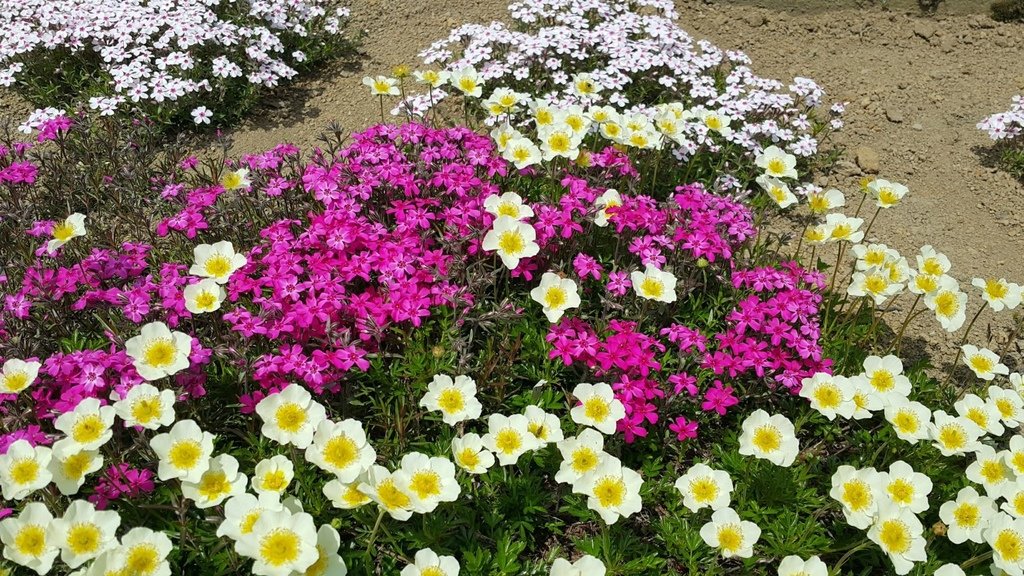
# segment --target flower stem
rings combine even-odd
[[[367,543],[366,552],[367,555],[370,555],[371,550],[376,539],[376,537],[380,528],[386,511],[382,508],[380,510],[374,526],[371,532]]]

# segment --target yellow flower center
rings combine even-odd
[[[14,542],[14,547],[21,555],[31,557],[38,557],[43,554],[46,546],[46,532],[43,526],[35,524],[30,524],[22,527],[15,537]]]
[[[230,493],[231,491],[231,484],[228,480],[227,475],[222,471],[208,471],[202,475],[198,488],[199,495],[205,499],[211,501],[216,500]]]
[[[1009,292],[1008,286],[998,280],[992,279],[987,279],[985,282],[985,291],[991,300],[999,300],[1005,298]]]
[[[420,576],[448,576],[442,569],[436,566],[431,566],[420,570]]]
[[[939,294],[935,297],[935,303],[937,312],[942,316],[947,317],[952,317],[960,310],[960,304],[955,294],[949,291],[946,291]]]
[[[519,207],[515,203],[507,201],[504,201],[499,204],[497,212],[499,216],[508,216],[514,218],[518,218],[520,213]]]
[[[813,397],[820,407],[824,409],[833,409],[839,406],[842,402],[842,394],[838,387],[831,383],[824,383],[817,386],[813,393]]]
[[[723,125],[722,120],[719,116],[710,115],[705,118],[704,122],[706,127],[712,130],[716,131],[721,130]]]
[[[585,95],[593,93],[595,89],[593,82],[586,80],[578,80],[576,83],[576,88],[579,93]]]
[[[33,458],[22,458],[14,461],[12,464],[9,472],[11,479],[15,485],[23,485],[30,484],[37,479],[41,468],[40,464]]]
[[[501,233],[498,243],[499,249],[505,254],[513,256],[522,253],[525,248],[526,243],[521,233],[517,230],[508,230]]]
[[[458,81],[458,86],[463,92],[468,93],[475,91],[477,87],[477,81],[470,77],[461,77]]]
[[[233,190],[241,187],[243,180],[242,175],[237,172],[233,171],[224,174],[221,180],[221,184],[225,190]]]
[[[264,474],[261,481],[261,489],[280,493],[286,488],[289,482],[284,470],[277,469]]]
[[[170,366],[174,361],[177,351],[171,338],[157,338],[148,342],[143,352],[143,362],[149,366],[156,368],[161,368]]]
[[[858,410],[863,410],[867,409],[868,399],[866,395],[862,392],[859,391],[854,393],[853,397],[853,401],[855,405]]]
[[[1003,419],[1009,419],[1015,415],[1016,411],[1015,405],[1009,400],[1005,398],[1000,398],[995,401],[995,405],[1000,414]]]
[[[138,544],[129,548],[125,556],[123,571],[126,576],[143,576],[151,574],[155,572],[159,566],[160,562],[160,555],[156,547],[151,544]]]
[[[624,481],[620,477],[606,476],[597,481],[593,488],[593,493],[602,508],[609,508],[621,506],[624,501],[626,494],[626,489]]]
[[[458,459],[462,467],[470,470],[475,469],[482,463],[478,452],[468,447],[462,449],[458,456]]]
[[[644,148],[648,146],[650,142],[645,132],[634,132],[630,134],[630,144],[635,147],[640,148]]]
[[[892,390],[895,386],[895,378],[893,374],[887,370],[882,369],[874,372],[869,379],[869,383],[876,391],[884,393]]]
[[[250,534],[252,531],[255,524],[261,516],[262,511],[258,509],[250,512],[243,518],[240,524],[240,532],[243,534]]]
[[[964,502],[955,507],[953,513],[953,517],[955,522],[958,526],[962,526],[966,528],[972,528],[977,525],[981,517],[980,510],[977,505],[968,502]]]
[[[158,394],[153,396],[141,397],[135,400],[131,407],[131,414],[133,419],[140,424],[147,424],[158,418],[162,411],[162,402]]]
[[[768,172],[776,175],[780,175],[785,172],[786,168],[785,163],[781,158],[772,158],[768,163]]]
[[[937,258],[932,257],[924,260],[921,269],[927,274],[933,276],[941,276],[945,271],[943,266]]]
[[[843,223],[835,226],[832,232],[831,237],[835,239],[845,239],[849,237],[852,233],[852,227],[848,224]]]
[[[535,120],[538,125],[545,125],[553,123],[554,117],[550,109],[544,108],[540,108],[535,111]]]
[[[364,493],[360,492],[355,485],[351,485],[346,490],[342,497],[343,499],[349,506],[354,507],[362,505],[369,501],[369,499]]]
[[[987,429],[989,417],[985,410],[977,407],[972,407],[967,412],[965,416],[973,422],[983,429]]]
[[[209,291],[202,291],[195,298],[195,304],[198,309],[208,311],[213,309],[216,305],[218,300],[217,295]]]
[[[594,396],[588,399],[584,403],[584,412],[587,418],[595,422],[602,422],[608,418],[610,414],[610,407],[609,402],[602,398]]]
[[[805,240],[812,242],[822,242],[825,240],[826,236],[824,228],[819,226],[815,226],[807,229],[804,235]]]
[[[292,530],[277,528],[269,532],[260,540],[259,555],[261,560],[270,566],[281,566],[294,562],[299,556],[301,542],[299,536]]]
[[[527,428],[530,433],[536,438],[542,440],[546,440],[548,435],[549,428],[545,426],[543,422],[529,422]]]
[[[195,440],[180,440],[171,447],[168,453],[168,459],[170,464],[175,468],[179,470],[190,470],[196,467],[202,454],[202,449],[200,443]]]
[[[781,447],[782,436],[778,429],[771,425],[765,425],[758,428],[754,433],[751,442],[758,450],[764,453],[769,453],[777,450]]]
[[[997,484],[1007,480],[1005,473],[1005,469],[1002,462],[995,460],[988,460],[983,462],[980,468],[980,473],[987,483],[992,484]]]
[[[568,296],[566,290],[560,286],[554,286],[547,289],[544,295],[545,306],[549,308],[556,309],[560,308],[566,304],[568,300]]]
[[[947,424],[939,431],[938,439],[941,445],[950,450],[957,450],[961,449],[965,446],[967,441],[966,434],[962,427],[956,424]]]
[[[817,194],[812,194],[809,198],[809,208],[812,213],[819,214],[826,212],[829,208],[829,202],[824,196]]]
[[[279,407],[275,413],[275,418],[278,428],[286,432],[295,433],[299,431],[307,421],[307,416],[303,407],[296,403],[292,402],[287,402]]]
[[[772,197],[776,202],[780,204],[785,201],[787,197],[786,190],[780,187],[772,187],[769,192]]]
[[[969,361],[970,366],[977,372],[984,373],[990,373],[996,364],[989,358],[979,354],[971,357]]]
[[[91,455],[83,451],[69,457],[62,462],[62,471],[65,477],[72,480],[77,480],[83,477],[87,468],[89,467],[93,460]]]
[[[571,115],[565,118],[565,123],[576,132],[582,131],[584,124],[584,120],[582,116],[576,115]]]
[[[374,90],[379,94],[386,94],[390,89],[390,83],[382,79],[378,79],[374,81]]]
[[[77,442],[81,444],[87,444],[93,442],[100,438],[106,429],[106,427],[101,417],[97,414],[87,414],[78,418],[75,422],[72,428],[72,438]]]
[[[614,138],[618,137],[621,132],[621,128],[618,124],[612,123],[605,123],[602,127],[606,134],[610,138]]]
[[[690,491],[694,499],[700,503],[705,503],[713,501],[717,498],[719,491],[718,485],[711,477],[701,477],[690,482]]]
[[[548,139],[547,143],[549,147],[553,152],[561,154],[567,153],[571,147],[571,139],[567,134],[560,132],[554,132]]]
[[[317,547],[318,557],[316,561],[306,569],[303,576],[321,576],[326,573],[329,555],[325,549],[318,545]]]
[[[934,292],[938,287],[937,277],[925,274],[920,274],[915,277],[915,284],[918,289],[926,293]]]
[[[657,279],[650,277],[646,277],[641,281],[640,290],[641,294],[649,298],[660,298],[665,292],[665,287],[664,283]]]
[[[889,207],[895,205],[899,202],[900,198],[896,192],[890,188],[886,187],[879,190],[878,195],[879,203],[883,206]]]
[[[916,414],[908,410],[901,410],[894,415],[893,423],[898,431],[904,434],[913,434],[917,432],[919,428],[919,420]]]
[[[581,475],[596,468],[599,462],[599,458],[596,451],[589,447],[578,447],[572,454],[571,466],[576,473]]]
[[[462,411],[465,406],[464,396],[461,390],[454,388],[446,388],[438,396],[438,407],[446,414],[456,414]]]
[[[530,158],[531,154],[531,150],[525,146],[521,146],[513,149],[512,155],[515,161],[520,163],[525,162]]]
[[[52,232],[54,239],[62,242],[66,242],[74,236],[74,227],[66,222],[55,225]]]
[[[876,274],[871,274],[865,278],[864,287],[866,291],[872,294],[882,294],[888,287],[889,283],[887,279],[880,275]]]
[[[1000,531],[992,545],[997,554],[1009,563],[1016,563],[1024,558],[1024,540],[1021,535],[1014,530],[1007,528]]]
[[[1024,475],[1024,452],[1016,452],[1012,454],[1010,460],[1010,465],[1020,474]]]
[[[511,428],[505,428],[498,432],[495,438],[495,446],[500,453],[508,455],[516,453],[522,446],[523,440],[519,432]]]
[[[4,392],[15,393],[22,391],[29,385],[29,379],[27,373],[19,371],[3,374],[2,381],[2,388]]]
[[[95,553],[99,550],[102,535],[99,529],[95,524],[89,523],[76,523],[70,527],[67,533],[66,542],[66,547],[72,551],[75,556],[87,555]]]
[[[889,494],[893,501],[899,504],[906,505],[911,503],[915,494],[915,490],[912,483],[902,478],[890,482],[887,488]]]
[[[1012,499],[1011,504],[1018,517],[1024,516],[1024,492],[1018,491]]]
[[[902,521],[894,519],[882,521],[879,534],[879,538],[882,544],[884,550],[888,553],[903,554],[910,550],[911,542],[911,535],[908,527]]]
[[[327,442],[323,449],[323,456],[325,461],[331,466],[337,469],[344,469],[350,466],[357,459],[358,453],[358,449],[355,443],[346,435],[340,435],[332,438]]]
[[[730,553],[735,553],[743,548],[743,537],[741,529],[738,525],[730,523],[719,527],[718,532],[719,547],[724,551]]]
[[[870,488],[863,480],[855,479],[846,482],[843,486],[842,499],[844,504],[851,510],[855,512],[859,512],[865,510],[872,504],[873,500]]]
[[[209,277],[219,278],[227,275],[231,270],[231,262],[229,258],[222,254],[213,254],[206,259],[203,268],[206,273]]]
[[[424,500],[439,495],[441,491],[441,480],[439,475],[435,472],[431,470],[421,470],[413,474],[410,480],[410,488],[416,495],[419,499]]]
[[[389,510],[404,509],[408,508],[411,502],[409,496],[402,491],[395,485],[393,480],[387,479],[379,484],[377,488],[378,496],[382,505]]]

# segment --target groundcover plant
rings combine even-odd
[[[1012,98],[1011,106],[1009,110],[988,116],[978,123],[978,128],[986,132],[993,141],[1001,145],[1002,155],[1002,161],[1005,167],[1018,176],[1024,176],[1024,153],[1020,145],[1020,136],[1024,128],[1024,100],[1018,95]]]

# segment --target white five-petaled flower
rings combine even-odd
[[[1017,477],[1006,461],[1008,453],[1004,451],[997,452],[990,446],[981,444],[974,453],[976,459],[967,468],[965,472],[967,479],[982,486],[988,496],[994,499],[1005,498],[1010,499],[1017,490]]]
[[[878,208],[889,208],[897,205],[908,192],[908,188],[901,184],[881,179],[876,179],[868,184],[867,190],[875,201]]]
[[[417,551],[413,559],[413,563],[408,565],[402,569],[400,576],[458,576],[460,571],[460,566],[457,560],[452,556],[440,556],[428,548]]]
[[[50,523],[47,529],[47,540],[61,549],[61,560],[69,567],[73,569],[98,556],[116,542],[115,533],[121,522],[120,516],[114,511],[98,511],[93,504],[85,500],[74,500],[66,510],[63,516]]]
[[[1008,367],[1001,363],[998,355],[994,352],[986,348],[979,348],[970,344],[966,344],[961,347],[964,362],[976,375],[978,378],[988,381],[993,380],[996,375],[1008,375],[1009,371]]]
[[[418,82],[429,85],[432,88],[439,88],[448,82],[450,78],[450,73],[446,71],[442,71],[429,69],[428,70],[418,71],[414,71],[414,76]]]
[[[526,452],[542,447],[543,443],[530,433],[528,420],[525,415],[518,414],[507,416],[499,414],[493,414],[488,417],[488,433],[481,438],[482,445],[497,457],[500,465],[504,466],[516,464],[520,456]]]
[[[560,420],[557,415],[546,412],[538,406],[534,405],[528,405],[523,412],[528,421],[528,431],[543,445],[560,442],[564,439]]]
[[[677,279],[673,274],[660,270],[652,265],[648,264],[643,272],[633,271],[630,276],[632,286],[635,292],[642,298],[667,303],[676,302],[676,287]]]
[[[121,537],[119,548],[115,549],[116,559],[121,564],[121,573],[125,575],[150,576],[171,576],[171,569],[167,557],[173,548],[170,538],[164,533],[141,527],[134,527]]]
[[[189,366],[189,356],[192,350],[192,337],[182,332],[172,331],[162,322],[151,322],[141,327],[140,334],[125,341],[125,351],[133,360],[133,365],[140,376],[149,381],[157,380],[177,373]]]
[[[576,283],[572,280],[550,272],[545,272],[542,276],[540,285],[532,289],[530,293],[531,298],[543,306],[542,310],[549,322],[557,322],[567,309],[578,307],[581,301]]]
[[[573,421],[584,426],[590,426],[605,434],[613,434],[617,424],[625,415],[625,408],[621,401],[615,398],[613,389],[606,383],[591,384],[587,383],[580,383],[574,388],[572,395],[581,403],[570,410],[570,414]]]
[[[739,440],[740,444],[739,453],[745,455],[767,460],[779,466],[788,467],[794,462],[799,450],[799,445],[792,422],[781,414],[770,415],[762,409],[758,409],[745,419],[741,425],[742,431]]]
[[[572,93],[581,98],[590,98],[595,97],[598,93],[602,91],[602,86],[596,82],[591,74],[583,72],[574,74],[572,81]]]
[[[213,279],[219,284],[227,283],[232,273],[246,264],[247,260],[244,255],[236,253],[230,241],[220,241],[211,245],[207,244],[201,244],[194,247],[194,263],[189,270],[190,275]]]
[[[291,482],[294,477],[294,465],[290,458],[278,453],[270,458],[261,460],[255,467],[251,484],[254,491],[260,496],[267,495],[280,498]]]
[[[571,563],[567,560],[562,558],[555,559],[552,565],[548,576],[605,576],[606,572],[606,566],[598,559],[589,555],[583,555],[575,562]]]
[[[765,174],[763,174],[756,179],[757,183],[780,208],[784,209],[798,202],[797,197],[791,191],[787,184],[778,178]]]
[[[614,210],[622,205],[622,199],[620,194],[617,190],[609,188],[603,193],[595,199],[594,204],[596,211],[594,218],[594,224],[600,227],[606,227],[611,219],[615,217]],[[609,207],[613,209],[612,213],[608,212]]]
[[[596,469],[607,455],[603,450],[604,436],[599,432],[591,428],[585,428],[577,436],[566,438],[557,444],[558,449],[563,457],[559,470],[555,476],[555,480],[560,483],[573,484],[588,473]]]
[[[0,369],[0,394],[17,394],[31,386],[37,379],[41,363],[36,361],[26,361],[14,358],[10,358],[5,361]]]
[[[620,461],[612,456],[606,456],[596,468],[579,479],[573,486],[573,491],[588,496],[588,507],[598,513],[607,525],[613,524],[621,517],[628,517],[642,509],[642,503],[639,493],[643,481],[638,473],[621,465]]]
[[[908,509],[898,507],[888,502],[883,502],[879,507],[877,519],[869,530],[867,535],[869,539],[877,544],[888,556],[893,564],[895,573],[902,576],[910,571],[916,562],[923,562],[928,558],[925,549],[926,542],[922,534],[924,529],[919,519]]]
[[[264,576],[288,576],[295,572],[302,573],[320,558],[316,546],[318,539],[313,518],[308,513],[300,512],[294,513],[286,509],[280,510],[264,510],[254,524],[251,533],[239,541],[238,549],[239,553],[255,560],[252,570],[253,574]]]
[[[1024,519],[1015,518],[1003,512],[997,512],[991,519],[988,529],[983,532],[984,539],[993,550],[993,562],[996,568],[1003,570],[1008,575],[1019,576],[1024,570]]]
[[[828,568],[819,556],[812,556],[805,560],[793,554],[782,559],[778,567],[778,576],[828,576],[829,572]]]
[[[715,510],[727,507],[730,502],[733,485],[732,481],[727,472],[713,469],[702,463],[696,463],[675,482],[674,486],[682,495],[684,505],[694,513],[705,507]]]
[[[48,527],[52,524],[54,519],[44,503],[30,502],[24,506],[18,515],[0,520],[0,541],[3,545],[3,556],[14,563],[34,571],[38,574],[46,574],[51,570],[53,563],[59,552],[56,542],[48,534]]]
[[[464,95],[479,98],[482,94],[482,90],[483,82],[480,78],[475,68],[471,66],[465,66],[451,73],[450,78],[450,84]]]
[[[1003,434],[1004,430],[998,410],[993,404],[987,402],[975,394],[968,394],[953,404],[958,415],[975,423],[982,431],[982,435],[989,434],[999,436]]]
[[[179,420],[168,432],[156,435],[150,440],[150,445],[159,459],[157,477],[164,481],[174,478],[190,482],[197,482],[210,466],[210,459],[213,449],[214,434],[203,431],[194,420]]]
[[[103,457],[96,450],[78,450],[74,451],[53,452],[49,465],[49,469],[52,475],[52,480],[62,494],[67,496],[76,494],[84,483],[87,475],[94,473],[102,467]]]
[[[901,360],[896,355],[889,355],[882,357],[872,355],[867,357],[863,362],[864,374],[869,385],[881,398],[885,406],[906,398],[911,391],[911,382],[903,373],[904,368]]]
[[[479,418],[482,410],[482,405],[476,397],[476,382],[468,376],[458,374],[455,378],[442,374],[436,374],[428,385],[427,392],[419,402],[420,406],[432,411],[440,411],[444,422],[452,426],[463,421]]]
[[[222,454],[210,459],[208,467],[196,482],[183,481],[181,488],[183,496],[192,500],[200,510],[221,504],[228,498],[244,493],[248,481],[247,477],[238,470],[239,466],[238,461],[229,454]]]
[[[940,410],[933,413],[933,421],[929,426],[929,434],[934,446],[939,449],[943,456],[962,455],[976,450],[980,445],[979,439],[985,432],[972,420],[965,417],[955,417]]]
[[[1024,419],[1024,400],[1018,392],[996,386],[990,386],[988,389],[988,396],[987,403],[994,408],[1002,424],[1009,428],[1015,428],[1019,426],[1021,420]]]
[[[188,311],[194,314],[208,313],[219,309],[226,296],[224,288],[211,278],[204,278],[198,282],[191,284],[183,289],[183,297],[185,302],[185,306]]]
[[[776,178],[796,179],[798,176],[796,169],[796,157],[788,153],[776,146],[770,146],[755,157],[755,164],[764,171],[766,175]]]
[[[502,152],[502,157],[506,160],[513,163],[517,169],[521,170],[527,167],[538,163],[542,161],[543,155],[540,149],[534,142],[527,138],[516,138],[509,141]]]
[[[858,469],[848,465],[841,465],[831,478],[831,485],[830,496],[841,504],[843,512],[848,524],[858,529],[866,529],[873,523],[878,509],[883,492],[879,479],[879,474],[873,467]]]
[[[452,439],[452,453],[456,464],[470,474],[483,474],[495,464],[494,454],[484,448],[480,435],[473,433],[468,433],[460,438]]]
[[[484,207],[486,211],[496,217],[503,216],[507,216],[516,220],[520,220],[534,216],[534,212],[529,205],[524,203],[522,197],[518,194],[514,192],[507,192],[501,195],[493,194],[487,197],[484,202]]]
[[[1012,310],[1018,306],[1022,300],[1022,288],[1017,284],[1008,282],[1004,279],[986,278],[973,278],[972,285],[980,289],[982,297],[993,311],[998,312],[1004,309]]]
[[[408,520],[413,514],[413,499],[409,491],[409,477],[403,470],[397,470],[392,472],[380,465],[372,465],[358,486],[358,490],[377,503],[381,510],[385,511],[393,518],[400,521]]]
[[[932,413],[930,409],[919,402],[904,399],[895,400],[884,408],[884,416],[891,425],[899,438],[912,444],[916,444],[919,440],[925,440],[929,438]]]
[[[252,183],[249,177],[249,171],[246,167],[235,170],[228,170],[221,176],[220,183],[223,188],[228,191],[240,189],[249,188]]]
[[[87,397],[80,401],[72,411],[63,413],[54,422],[55,429],[65,433],[66,437],[58,441],[54,446],[54,451],[59,452],[85,450],[96,450],[108,442],[113,434],[111,429],[115,416],[115,409],[111,406],[102,406],[97,398]]]
[[[140,383],[128,390],[124,397],[116,400],[113,406],[115,413],[124,421],[126,426],[138,426],[146,429],[155,430],[173,423],[175,418],[174,406],[175,398],[174,391],[169,389],[161,390],[147,383]]]
[[[52,452],[50,448],[45,446],[34,446],[24,439],[18,439],[12,443],[4,454],[0,455],[0,489],[5,500],[22,500],[34,492],[48,485],[53,476],[48,468],[52,457]]]
[[[924,512],[929,508],[928,497],[934,485],[927,475],[917,472],[907,463],[900,460],[891,464],[888,471],[878,472],[878,484],[881,491],[888,499],[899,507],[906,508],[917,514]]]
[[[311,442],[305,449],[305,459],[323,470],[335,475],[340,482],[348,484],[354,481],[376,461],[376,451],[368,442],[362,424],[352,418],[337,422],[325,418],[317,424]]]
[[[424,514],[430,513],[442,502],[454,502],[462,491],[455,477],[455,465],[445,457],[431,457],[415,451],[404,455],[400,463],[400,470],[408,479],[407,492],[411,498],[411,507],[413,511]]]
[[[517,268],[521,259],[531,257],[539,253],[539,247],[536,243],[536,230],[529,224],[507,216],[500,216],[494,220],[492,227],[483,238],[482,245],[483,250],[490,252],[496,252],[506,267],[511,270]]]
[[[969,540],[978,543],[983,542],[983,533],[998,510],[993,499],[979,494],[975,488],[968,486],[959,491],[955,500],[943,503],[939,509],[939,517],[947,526],[947,538],[956,545]]]
[[[753,522],[742,520],[734,509],[726,507],[715,511],[712,515],[710,521],[703,525],[700,530],[700,536],[708,546],[718,549],[719,553],[725,558],[737,557],[742,558],[750,558],[753,554],[753,546],[761,536],[761,529]]]
[[[363,492],[359,490],[359,486],[366,481],[365,474],[353,482],[348,484],[342,483],[336,479],[332,479],[325,484],[322,489],[323,494],[329,499],[334,507],[341,509],[353,509],[358,508],[370,502],[370,498]]]
[[[309,392],[299,385],[293,383],[276,393],[268,395],[258,403],[255,410],[263,421],[261,432],[264,436],[285,445],[292,444],[301,449],[308,447],[313,440],[315,431],[319,425],[327,416],[324,406],[313,400]]]
[[[400,92],[397,79],[379,75],[375,77],[367,76],[362,79],[362,84],[370,90],[371,96],[399,96]]]
[[[63,221],[55,224],[51,232],[52,239],[47,242],[47,252],[52,254],[59,248],[74,238],[85,236],[87,232],[85,225],[85,215],[78,213],[73,213]]]
[[[927,307],[934,312],[939,323],[948,332],[955,332],[962,326],[965,320],[968,296],[960,290],[956,280],[948,276],[941,276],[937,283],[937,288],[933,291],[926,294],[924,300]]]
[[[837,415],[846,418],[850,418],[858,406],[853,402],[854,392],[853,384],[846,377],[824,373],[816,373],[812,377],[803,379],[799,395],[809,400],[811,408],[819,412],[831,421],[835,419]]]

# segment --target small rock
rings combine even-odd
[[[746,23],[750,26],[756,28],[764,25],[767,23],[767,19],[764,15],[755,13],[747,13],[743,18]]]
[[[898,109],[892,108],[890,107],[885,109],[885,114],[888,120],[894,123],[902,123],[905,118],[903,112]]]
[[[925,20],[921,20],[914,24],[913,31],[915,35],[920,37],[925,40],[929,40],[936,32],[936,26],[930,22]]]
[[[870,174],[874,174],[880,172],[880,160],[878,152],[870,147],[862,145],[856,148],[855,153],[856,164],[865,172]]]
[[[922,124],[916,122],[912,124],[911,128],[916,131],[922,131],[924,128]]]
[[[835,165],[835,169],[838,174],[843,177],[859,176],[862,172],[860,168],[853,162],[846,160],[838,160]]]

